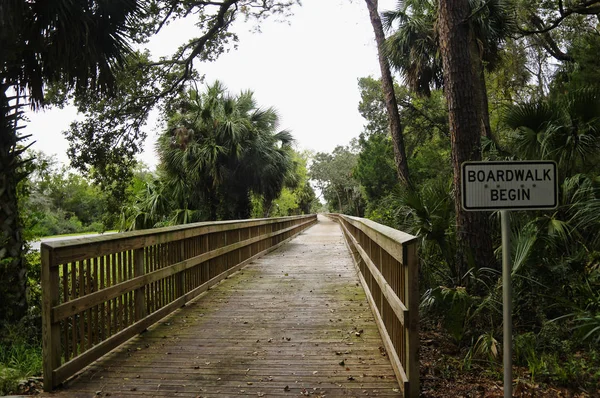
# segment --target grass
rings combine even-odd
[[[82,236],[94,234],[98,235],[98,232],[90,231],[86,232],[79,232],[67,234],[54,235],[41,237],[41,238],[35,240],[41,240],[49,238],[67,237],[76,236]],[[103,232],[103,234],[117,233],[120,231],[116,230],[108,230]]]
[[[4,336],[0,342],[0,395],[4,395],[14,393],[18,387],[20,381],[29,377],[42,375],[42,349],[40,340],[37,338],[32,341],[27,341],[27,337],[22,335],[17,327],[6,327],[3,332]]]

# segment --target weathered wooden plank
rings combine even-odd
[[[135,321],[139,321],[146,316],[146,292],[145,294],[146,285],[134,289]],[[133,254],[134,258],[134,278],[143,276],[145,273],[145,266],[144,259],[145,261],[144,249],[136,249]]]

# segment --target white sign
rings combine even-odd
[[[462,164],[462,173],[461,184],[463,208],[468,211],[554,209],[558,204],[557,173],[556,163],[552,161],[515,161],[499,162],[492,161],[488,162],[466,162]]]

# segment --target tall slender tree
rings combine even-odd
[[[466,161],[481,160],[481,119],[477,85],[479,71],[472,58],[479,55],[473,54],[475,39],[470,31],[469,23],[470,9],[468,0],[439,0],[438,26],[440,45],[444,71],[444,84],[449,114],[449,124],[451,133],[452,157],[454,176],[453,182],[456,214],[457,256],[456,266],[458,270],[458,275],[462,277],[470,267],[485,267],[494,266],[494,261],[488,216],[485,212],[466,212],[461,207],[461,164]]]
[[[378,0],[365,0],[369,12],[371,24],[374,32],[377,45],[382,84],[382,88],[384,93],[386,106],[389,117],[389,128],[393,143],[395,164],[400,181],[409,188],[413,188],[409,173],[409,170],[402,130],[402,126],[398,106],[398,102],[394,90],[394,86],[389,63],[384,51],[385,39],[385,35],[380,15],[378,9]]]

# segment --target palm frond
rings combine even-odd
[[[534,224],[529,224],[524,228],[523,228],[518,231],[513,232],[511,241],[512,255],[512,269],[511,274],[513,277],[520,274],[525,265],[531,262],[534,252],[533,250],[538,239],[538,230]]]

